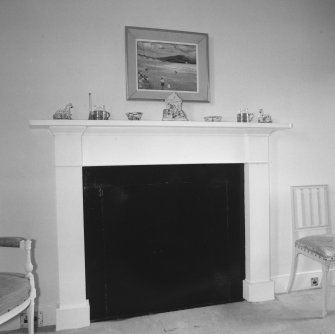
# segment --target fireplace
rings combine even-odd
[[[83,167],[86,288],[86,295],[90,302],[90,314],[91,321],[115,319],[194,307],[240,301],[244,298],[242,286],[245,276],[244,203],[244,177],[243,164],[192,164],[188,165],[157,165]]]
[[[37,129],[49,129],[54,136],[55,144],[57,226],[57,242],[59,277],[59,304],[56,311],[56,329],[58,330],[88,326],[90,322],[90,306],[86,296],[85,263],[82,168],[93,166],[208,164],[229,164],[236,163],[244,165],[245,246],[245,278],[243,282],[243,298],[250,302],[274,299],[274,284],[270,277],[270,258],[269,223],[270,208],[269,169],[269,139],[272,132],[291,128],[290,124],[271,124],[215,122],[211,123],[202,122],[120,121],[51,120],[49,121],[30,121],[30,127]]]

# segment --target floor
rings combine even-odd
[[[329,312],[326,318],[321,319],[321,290],[317,289],[288,294],[277,295],[275,300],[271,301],[256,303],[242,302],[198,308],[139,317],[124,320],[93,323],[88,328],[56,332],[60,334],[183,334],[238,334],[242,333],[255,334],[287,333],[292,334],[300,333],[307,334],[335,334],[335,301],[330,297],[335,295],[335,286],[329,293]],[[37,333],[49,334],[55,332],[53,327],[37,329]],[[8,333],[13,334],[26,333],[26,330],[19,330]]]

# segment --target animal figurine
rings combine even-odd
[[[67,119],[71,120],[72,119],[72,115],[71,110],[73,107],[72,103],[67,103],[63,109],[59,109],[54,113],[53,118],[54,119]]]

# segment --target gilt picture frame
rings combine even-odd
[[[126,54],[127,100],[165,100],[172,92],[176,92],[184,101],[188,101],[209,102],[209,68],[208,45],[208,34],[170,30],[125,26]]]

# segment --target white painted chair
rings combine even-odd
[[[28,309],[28,330],[29,334],[34,334],[34,303],[36,295],[36,292],[33,273],[32,275],[33,267],[31,260],[31,240],[19,237],[0,237],[0,247],[11,247],[25,249],[26,257],[26,264],[25,266],[26,274],[16,273],[0,272],[0,325],[13,318],[18,315],[26,309]]]
[[[292,186],[291,189],[293,232],[293,255],[291,272],[287,292],[291,291],[295,278],[296,274],[298,258],[300,254],[317,261],[322,264],[322,280],[323,300],[322,317],[325,317],[327,313],[327,277],[331,263],[335,263],[335,236],[332,232],[332,227],[329,220],[328,189],[328,185],[313,185],[311,186]]]

